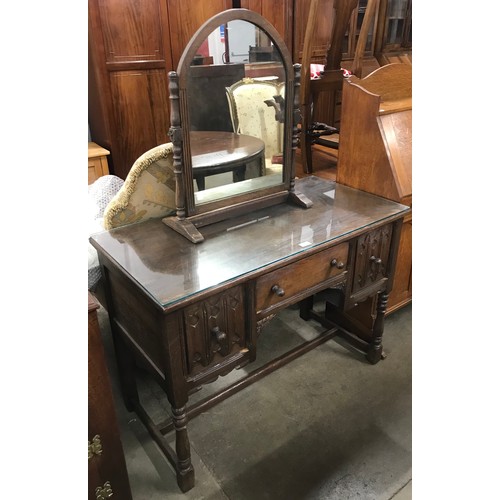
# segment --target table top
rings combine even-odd
[[[247,160],[263,153],[265,145],[261,139],[251,136],[222,131],[190,131],[190,143],[193,169],[208,168],[239,163],[243,160]]]
[[[255,273],[265,267],[331,242],[339,242],[352,237],[370,227],[375,227],[403,216],[411,209],[404,205],[329,181],[310,176],[296,181],[296,191],[304,193],[313,203],[312,208],[306,209],[286,203],[263,209],[244,216],[199,228],[205,239],[202,243],[194,244],[161,222],[160,218],[121,227],[93,235],[90,240],[97,251],[110,259],[151,298],[161,307],[169,308],[188,298],[218,286]]]

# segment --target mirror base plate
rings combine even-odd
[[[312,201],[303,194],[299,192],[300,193],[294,192],[289,192],[288,199],[289,202],[295,205],[296,205],[300,206],[304,208],[308,208],[312,207],[313,203]]]
[[[171,217],[162,218],[162,222],[173,229],[180,234],[185,237],[189,240],[194,243],[199,243],[204,241],[204,237],[193,224],[189,220],[185,219],[179,219],[176,215]]]

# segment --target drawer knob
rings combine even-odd
[[[217,326],[213,328],[211,332],[219,346],[220,346],[220,350],[219,351],[221,355],[225,356],[229,354],[230,350],[229,341],[228,337],[226,333],[220,330],[221,329]]]
[[[371,256],[370,259],[370,261],[374,262],[375,264],[380,265],[382,263],[382,259],[380,258],[376,258],[375,256]]]
[[[335,268],[340,269],[344,268],[345,264],[341,261],[337,261],[337,259],[333,259],[330,264],[332,268],[333,267],[337,267]]]
[[[278,285],[276,284],[272,286],[271,291],[277,295],[277,296],[282,297],[285,295],[285,290]]]

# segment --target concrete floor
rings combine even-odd
[[[107,315],[103,307],[99,311],[99,321],[108,358],[126,461],[134,500],[180,499],[281,500],[351,500],[406,500],[411,498],[411,332],[412,312],[411,304],[386,318],[384,349],[388,357],[373,367],[361,355],[334,339],[329,341],[193,419],[188,425],[195,476],[195,487],[184,495],[178,489],[172,469],[137,417],[125,410],[118,389]],[[254,364],[232,373],[205,387],[193,396],[194,401],[246,374],[245,372],[315,335],[321,328],[315,321],[303,322],[294,307],[282,312],[264,328],[258,346],[258,359]],[[162,421],[169,406],[161,390],[145,377],[141,382],[142,401],[149,406],[154,420]]]

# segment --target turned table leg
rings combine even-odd
[[[172,412],[176,438],[176,444],[177,466],[176,470],[177,478],[177,482],[182,492],[186,492],[194,487],[194,470],[191,461],[190,445],[187,430],[187,423],[186,406],[179,408],[172,407]]]
[[[373,338],[366,356],[370,363],[375,364],[383,357],[382,336],[383,336],[385,315],[388,299],[388,294],[384,292],[380,293],[377,301],[376,316],[373,328]]]

